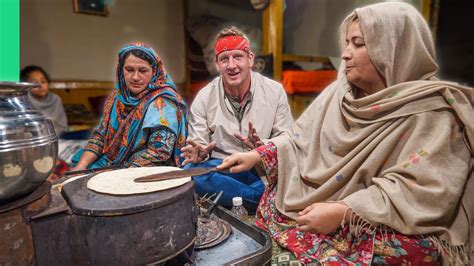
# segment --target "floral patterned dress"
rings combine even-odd
[[[349,225],[345,225],[333,233],[327,235],[304,232],[297,227],[295,221],[279,212],[276,207],[275,200],[278,176],[278,169],[277,148],[272,142],[264,146],[258,147],[256,151],[260,154],[269,183],[264,192],[257,210],[257,216],[256,225],[261,228],[271,233],[274,240],[281,246],[292,252],[300,262],[305,264],[316,263],[327,265],[366,265],[370,264],[383,265],[439,265],[441,256],[436,246],[429,238],[404,235],[394,231],[372,230],[362,226],[357,234],[351,233]]]

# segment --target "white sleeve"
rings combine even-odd
[[[198,93],[198,94],[194,100],[191,107],[189,119],[189,123],[188,140],[196,141],[202,144],[206,144],[210,143],[210,132],[207,121],[206,106],[202,94]]]
[[[288,102],[287,96],[285,91],[284,91],[283,87],[280,87],[278,101],[278,105],[276,115],[272,129],[271,136],[272,137],[278,136],[279,135],[284,131],[289,130],[293,123],[293,118],[291,112]]]

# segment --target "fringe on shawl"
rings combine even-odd
[[[374,237],[378,233],[382,236],[381,241],[382,248],[386,244],[389,239],[395,240],[395,231],[390,228],[382,226],[376,226],[372,224],[358,215],[353,210],[349,208],[344,215],[341,224],[342,228],[345,224],[345,220],[350,210],[349,217],[349,226],[350,234],[356,237],[360,237],[364,233],[370,234]],[[442,255],[443,265],[469,265],[470,259],[469,245],[453,245],[446,241],[434,235],[421,235],[421,237],[430,239],[429,240],[434,244],[438,251]]]

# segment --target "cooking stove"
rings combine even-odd
[[[158,192],[127,196],[116,196],[97,193],[86,188],[86,184],[92,175],[65,184],[61,189],[46,182],[26,196],[13,202],[0,206],[0,264],[76,265],[91,264],[144,264],[164,262],[193,249],[196,236],[197,218],[194,193],[194,183],[190,182],[179,187]]]

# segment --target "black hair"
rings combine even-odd
[[[153,69],[154,61],[143,51],[137,49],[133,49],[133,50],[128,51],[121,56],[120,61],[120,65],[123,65],[127,57],[131,54],[139,58],[148,62]]]
[[[47,72],[42,68],[38,66],[34,65],[30,65],[25,67],[20,71],[20,81],[25,82],[27,81],[29,74],[35,71],[38,71],[42,73],[46,79],[49,84],[50,82],[50,78]]]

